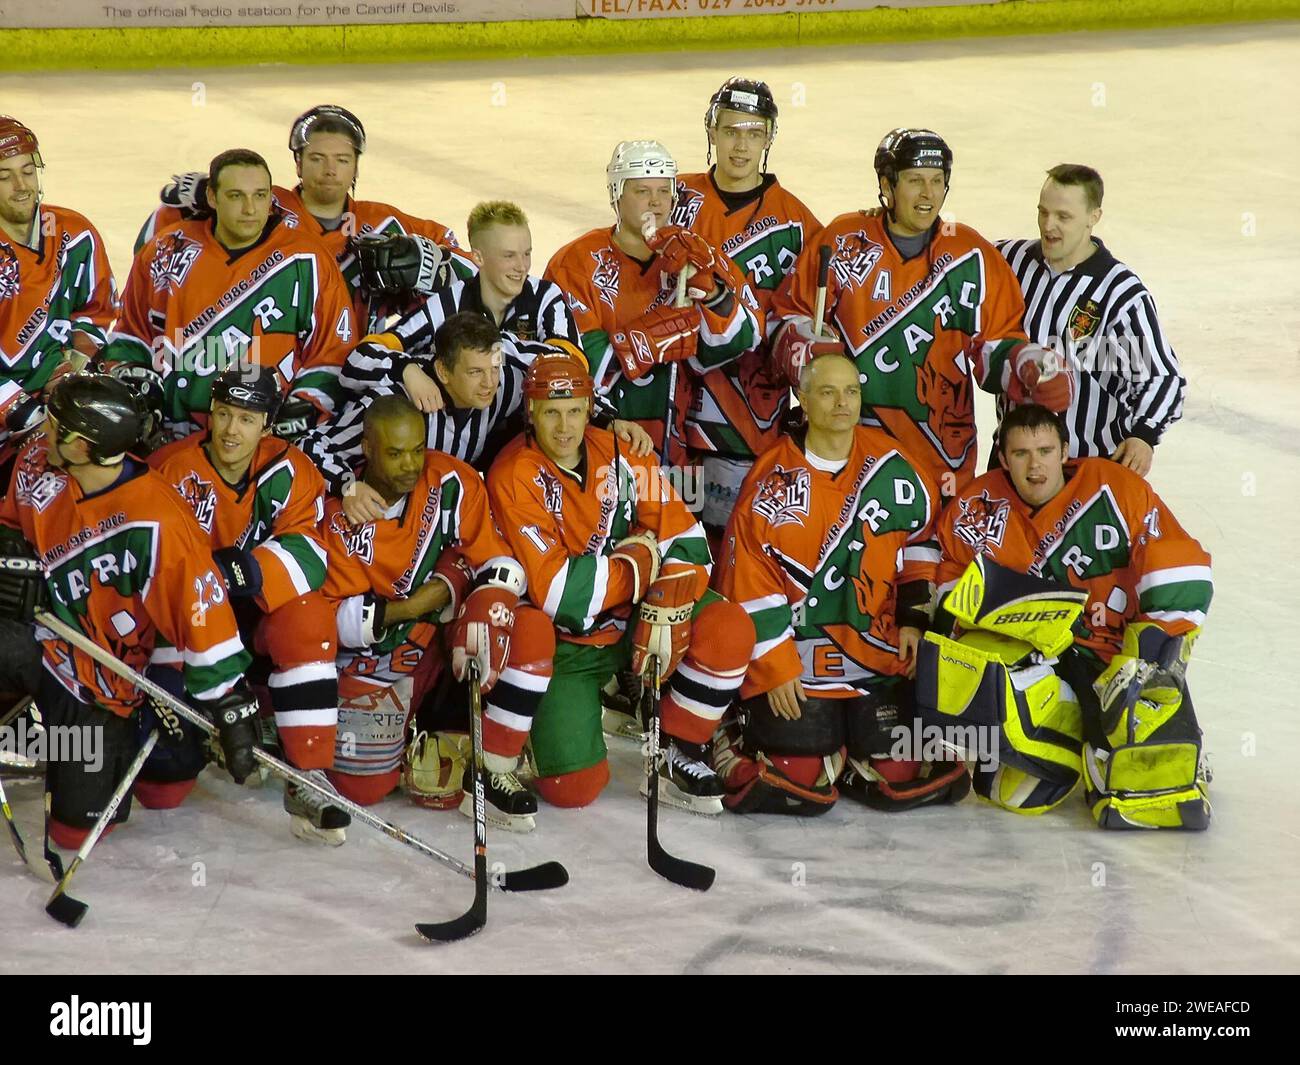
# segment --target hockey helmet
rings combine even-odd
[[[585,360],[575,352],[566,349],[539,354],[530,366],[525,379],[524,388],[525,401],[530,404],[535,401],[584,398],[591,400],[594,396],[594,386]]]
[[[660,142],[652,140],[621,141],[616,147],[606,170],[609,199],[617,214],[617,205],[622,195],[625,182],[629,180],[666,178],[672,180],[674,201],[676,194],[676,179],[678,168],[675,160]]]
[[[38,141],[33,131],[15,118],[5,115],[0,115],[0,159],[6,159],[31,153],[36,167],[43,167]]]
[[[115,465],[138,442],[144,426],[144,419],[136,397],[128,385],[106,374],[94,373],[72,373],[61,378],[52,389],[47,402],[47,411],[57,424],[60,444],[78,436],[87,441],[90,461],[98,465]]]
[[[877,175],[887,178],[891,185],[896,185],[900,171],[916,168],[941,168],[944,173],[945,187],[949,183],[953,160],[952,151],[943,139],[931,130],[901,127],[890,131],[879,144],[874,157],[874,169]]]
[[[276,370],[256,364],[245,366],[236,366],[226,370],[213,382],[211,389],[211,401],[268,414],[268,422],[274,418],[282,399],[282,392]]]
[[[715,129],[720,110],[729,110],[754,116],[763,119],[767,124],[768,135],[762,161],[762,171],[767,172],[767,154],[776,135],[778,108],[770,88],[765,82],[733,75],[711,97],[705,116],[706,131],[710,133]],[[711,138],[707,145],[706,163],[711,162],[713,146]]]
[[[305,112],[294,120],[289,137],[289,148],[295,155],[304,150],[315,126],[323,119],[328,118],[345,125],[358,155],[364,154],[366,147],[366,136],[364,127],[359,119],[349,111],[337,105],[318,105]]]

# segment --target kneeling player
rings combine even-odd
[[[559,639],[552,682],[539,708],[530,743],[540,794],[555,806],[584,806],[595,800],[610,778],[601,723],[600,688],[628,663],[639,676],[653,652],[663,664],[662,728],[669,741],[658,785],[662,800],[701,813],[720,814],[722,789],[708,761],[706,746],[738,686],[753,645],[753,630],[743,610],[706,589],[711,558],[703,531],[651,457],[635,457],[618,446],[614,434],[588,424],[594,387],[581,360],[569,354],[539,354],[524,382],[531,429],[506,448],[487,475],[493,511],[508,520],[506,536],[527,573],[529,598],[554,621]]]
[[[257,703],[242,677],[249,660],[210,548],[183,503],[160,476],[126,453],[137,441],[143,420],[127,385],[103,375],[73,374],[62,379],[49,395],[44,433],[22,451],[0,513],[0,616],[30,623],[37,612],[49,611],[137,671],[144,671],[157,642],[177,648],[185,692],[216,724],[227,768],[238,782],[254,771]],[[134,687],[38,625],[44,667],[38,697],[44,724],[97,729],[102,737],[103,765],[51,760],[47,768],[50,838],[62,848],[79,848],[140,748],[136,714],[144,699]],[[133,792],[147,808],[174,806],[177,798],[166,784],[138,780]],[[173,714],[156,714],[162,745],[191,743],[188,731]],[[130,791],[113,818],[113,825],[126,820],[132,803]]]
[[[1041,813],[1065,800],[1083,775],[1087,803],[1102,828],[1207,828],[1209,820],[1208,777],[1201,764],[1201,735],[1183,677],[1212,596],[1211,559],[1140,476],[1105,458],[1068,459],[1068,432],[1058,415],[1032,404],[1008,412],[999,429],[1000,468],[977,479],[951,502],[940,521],[940,579],[945,608],[958,622],[951,640],[931,633],[923,647],[918,672],[918,708],[928,721],[984,725],[999,731],[999,764],[976,770],[975,791],[996,805],[1025,814]]]
[[[494,524],[481,478],[469,465],[426,446],[426,428],[420,412],[403,396],[389,395],[377,398],[364,412],[362,480],[382,497],[387,508],[384,517],[352,527],[336,497],[327,501],[324,526],[328,565],[324,593],[337,604],[341,703],[333,780],[341,792],[358,803],[375,803],[398,783],[409,709],[417,704],[442,646],[435,642],[441,625],[454,621],[449,641],[454,675],[464,680],[469,660],[477,660],[485,702],[483,729],[486,775],[484,782],[489,821],[510,830],[527,831],[533,827],[536,802],[514,775],[537,705],[549,683],[555,644],[551,623],[541,612],[520,603],[526,578]],[[473,813],[469,795],[461,809]]]
[[[932,534],[937,490],[907,454],[881,431],[857,425],[862,393],[856,366],[840,355],[825,355],[801,372],[799,399],[807,420],[807,430],[783,439],[759,457],[745,481],[725,537],[726,560],[716,587],[745,606],[757,632],[757,644],[741,689],[741,713],[720,732],[714,761],[727,787],[726,805],[735,811],[816,815],[829,809],[841,791],[877,809],[893,812],[926,803],[958,802],[970,788],[963,764],[896,759],[896,727],[910,720],[910,685],[906,683],[927,617],[937,553]]]
[[[288,761],[326,785],[322,770],[333,765],[338,694],[333,611],[319,590],[325,578],[325,555],[317,527],[323,514],[324,481],[301,449],[270,435],[282,394],[275,371],[256,365],[225,371],[213,384],[207,433],[192,435],[155,452],[149,462],[190,505],[201,528],[208,534],[247,646],[272,661],[268,684],[279,738]],[[341,845],[350,816],[317,793],[286,783],[284,802],[296,837]],[[177,653],[159,648],[153,662],[179,661]],[[196,776],[201,764],[189,768]]]

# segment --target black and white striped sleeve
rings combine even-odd
[[[389,331],[398,336],[406,353],[410,354],[432,354],[434,350],[434,340],[437,329],[451,316],[458,312],[465,282],[457,282],[452,285],[435,291],[421,306],[393,326]]]
[[[552,281],[543,280],[538,282],[538,308],[537,317],[538,325],[537,336],[541,339],[563,338],[581,349],[581,335],[574,319],[567,300],[560,288]]]
[[[1154,447],[1168,428],[1181,417],[1187,384],[1176,356],[1161,328],[1153,298],[1144,290],[1125,310],[1120,319],[1120,331],[1128,348],[1130,433]]]
[[[314,429],[299,442],[299,446],[308,454],[320,471],[330,494],[341,495],[347,485],[355,479],[354,468],[362,457],[361,444],[364,426],[364,413],[369,404],[368,400],[349,402],[337,417]]]

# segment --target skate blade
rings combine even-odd
[[[682,791],[668,779],[659,776],[659,802],[701,816],[714,817],[722,815],[723,810],[722,796],[710,797],[693,796]],[[639,790],[642,798],[648,798],[648,782],[643,778]]]
[[[335,847],[343,845],[346,841],[346,830],[342,828],[328,829],[317,828],[308,818],[298,815],[291,815],[291,832],[297,838],[306,842],[325,845]]]
[[[535,815],[506,815],[495,809],[488,803],[485,809],[485,819],[488,824],[500,830],[524,834],[532,832],[536,828]],[[459,812],[472,820],[474,818],[473,797],[467,791],[459,808]]]
[[[616,738],[630,740],[640,743],[644,740],[645,734],[636,718],[611,709],[605,708],[602,713],[602,730],[606,735]]]

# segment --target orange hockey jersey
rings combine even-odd
[[[37,393],[46,383],[62,359],[63,349],[74,346],[74,333],[85,333],[96,348],[105,342],[105,332],[118,312],[118,296],[102,238],[85,216],[65,208],[42,205],[33,227],[39,243],[35,249],[11,240],[0,230],[0,416],[25,393]]]
[[[431,448],[426,454],[424,470],[414,489],[392,507],[384,519],[350,527],[338,497],[327,499],[322,529],[328,564],[323,591],[338,606],[339,664],[342,676],[388,685],[413,672],[436,633],[436,625],[422,619],[393,626],[369,643],[363,616],[367,595],[387,600],[404,599],[432,578],[444,552],[456,552],[476,573],[493,559],[512,555],[494,522],[481,477],[469,465]]]
[[[938,523],[942,557],[938,574],[941,596],[949,591],[975,556],[980,554],[1010,569],[1066,583],[1088,592],[1088,603],[1075,627],[1076,642],[1106,662],[1122,647],[1124,628],[1131,622],[1153,622],[1175,637],[1203,624],[1213,592],[1210,556],[1182,528],[1145,479],[1105,458],[1086,458],[1066,465],[1064,490],[1036,511],[1022,501],[1005,471],[996,469],[978,478],[948,504]]]
[[[679,177],[672,222],[696,232],[722,251],[745,273],[764,318],[779,283],[793,270],[799,255],[820,230],[820,224],[808,208],[768,173],[759,188],[747,194],[725,193],[717,187],[712,171]],[[767,343],[702,376],[687,418],[687,443],[698,450],[748,459],[774,443],[789,402],[788,382],[770,368]]]
[[[235,546],[251,551],[260,569],[263,584],[255,603],[267,613],[324,585],[326,559],[318,528],[323,517],[324,481],[314,465],[298,447],[268,436],[259,443],[243,485],[230,486],[214,468],[205,450],[206,434],[195,434],[166,446],[150,456],[149,463],[187,502],[214,549]]]
[[[614,434],[590,425],[584,434],[584,459],[577,471],[565,470],[546,457],[529,434],[522,434],[505,447],[489,471],[487,481],[493,512],[507,517],[506,539],[527,574],[529,599],[554,621],[558,639],[603,646],[617,642],[626,625],[635,584],[629,566],[612,563],[610,556],[619,541],[634,531],[649,530],[657,537],[664,565],[674,560],[698,568],[701,588],[712,563],[704,531],[665,477],[653,456],[633,457],[620,447],[616,462]]]
[[[745,481],[726,532],[726,559],[714,581],[718,592],[746,608],[758,633],[753,659],[741,689],[742,698],[760,694],[798,677],[806,691],[830,698],[854,696],[874,677],[898,675],[904,670],[898,658],[897,591],[904,584],[934,581],[939,554],[933,531],[939,495],[930,479],[896,442],[880,430],[858,426],[846,466],[836,474],[817,469],[808,459],[800,439],[784,437],[757,459]]]
[[[1022,327],[1023,299],[1018,282],[1003,257],[975,231],[961,224],[939,224],[924,254],[904,261],[887,233],[885,219],[858,211],[836,217],[801,255],[795,270],[774,297],[768,327],[770,334],[784,318],[815,313],[818,247],[824,244],[832,248],[825,321],[839,332],[848,354],[858,365],[862,383],[864,424],[884,427],[922,464],[946,497],[961,489],[974,476],[977,454],[972,386],[999,392],[1008,354],[1026,339]]]
[[[17,529],[35,549],[48,578],[52,612],[137,671],[145,670],[159,637],[180,651],[186,691],[196,699],[218,698],[240,680],[249,663],[225,589],[208,544],[188,508],[157,473],[128,458],[122,475],[112,486],[87,497],[74,479],[47,463],[47,446],[41,433],[21,454],[0,513],[0,524]],[[43,646],[44,666],[81,701],[96,703],[121,716],[129,716],[142,697],[134,687],[38,625],[36,634]]]
[[[763,334],[756,301],[746,286],[724,317],[698,303],[700,322],[696,355],[680,364],[658,366],[635,382],[625,380],[610,340],[612,335],[653,308],[673,303],[676,279],[657,267],[658,256],[642,263],[623,252],[613,241],[613,227],[594,230],[559,249],[550,260],[544,278],[557,284],[567,298],[579,331],[597,392],[611,401],[619,418],[637,421],[651,435],[657,451],[662,448],[670,384],[675,378],[669,461],[678,464],[684,461],[685,420],[692,403],[697,377],[736,359],[756,345]]]
[[[349,294],[332,256],[318,241],[275,213],[258,243],[233,255],[215,240],[212,221],[185,221],[153,237],[136,257],[124,291],[122,312],[103,357],[107,364],[134,363],[151,367],[164,375],[165,419],[173,436],[184,437],[206,421],[213,375],[236,363],[255,363],[277,369],[291,396],[309,401],[326,413],[332,412],[338,394],[338,372],[357,335]]]

